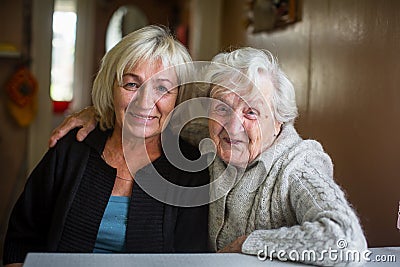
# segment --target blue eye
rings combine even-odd
[[[167,88],[164,86],[157,86],[157,88],[156,88],[158,91],[163,93],[168,92],[168,88]]]
[[[217,114],[221,116],[225,116],[225,115],[229,114],[230,110],[226,105],[224,105],[220,104],[222,105],[217,105],[214,109]]]
[[[132,82],[127,82],[129,83],[125,83],[122,87],[127,90],[130,91],[135,91],[140,87],[139,84]]]

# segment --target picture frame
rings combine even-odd
[[[248,20],[247,27],[250,28],[252,33],[267,32],[276,30],[281,29],[298,21],[301,19],[301,14],[300,10],[301,0],[249,0],[248,5]]]

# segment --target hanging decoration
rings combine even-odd
[[[21,127],[26,127],[32,122],[36,115],[38,103],[37,95],[38,91],[38,82],[30,71],[31,56],[30,52],[31,46],[31,36],[32,4],[32,0],[23,0],[23,51],[21,59],[21,63],[16,69],[6,84],[5,88],[8,96],[7,107],[11,115]]]
[[[16,72],[10,78],[6,85],[6,90],[9,98],[7,106],[12,117],[17,121],[18,125],[23,127],[27,126],[31,123],[35,116],[37,112],[37,98],[38,84],[36,80],[29,70],[26,66],[23,66],[18,68]]]

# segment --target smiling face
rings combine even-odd
[[[115,129],[121,129],[126,115],[126,120],[125,122],[132,137],[143,138],[159,138],[169,113],[173,110],[178,95],[177,78],[173,68],[164,68],[160,61],[150,64],[146,60],[138,64],[133,68],[125,71],[121,83],[115,82],[113,91],[115,111]],[[127,107],[132,100],[129,109]]]
[[[280,130],[281,123],[275,121],[271,111],[269,99],[272,91],[272,84],[267,78],[263,78],[263,83],[264,87],[261,94],[257,94],[251,98],[243,96],[224,88],[218,88],[212,96],[214,99],[211,104],[209,125],[210,137],[215,142],[218,156],[225,162],[238,166],[244,167],[255,159],[272,144]]]

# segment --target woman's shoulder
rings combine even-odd
[[[167,157],[170,156],[179,155],[179,156],[183,155],[186,159],[193,160],[194,160],[200,157],[200,152],[198,148],[190,143],[189,142],[178,135],[177,135],[170,130],[166,130],[162,135],[161,140],[161,142],[163,153],[167,155]]]
[[[323,156],[324,157],[329,157],[326,152],[325,152],[321,143],[316,140],[310,139],[304,139],[300,137],[293,125],[285,125],[278,139],[274,153],[275,157],[277,155],[283,159],[282,163],[287,164],[293,161],[304,160],[308,160],[313,157]]]
[[[93,148],[96,150],[100,150],[104,145],[108,135],[107,131],[101,131],[97,126],[93,131],[89,133],[87,137],[82,141],[78,141],[76,136],[80,128],[75,128],[70,131],[62,138],[58,141],[55,147],[56,150],[62,151],[74,149],[78,149],[79,150]]]
[[[199,149],[179,137],[176,137],[176,141],[163,144],[163,155],[156,161],[153,164],[158,172],[166,179],[173,183],[183,186],[198,186],[207,184],[209,180],[207,161],[206,155],[201,155]],[[178,146],[175,144],[178,143]]]
[[[292,147],[285,157],[284,162],[286,169],[290,169],[294,171],[298,170],[303,173],[309,171],[313,172],[315,171],[322,172],[328,174],[331,178],[333,175],[333,165],[331,157],[325,152],[321,143],[315,140],[309,139],[305,140],[302,140]]]
[[[80,142],[77,141],[76,137],[77,131],[78,133],[79,128],[75,128],[71,130],[67,133],[67,134],[57,141],[57,142],[53,149],[59,153],[60,152],[69,150],[69,148],[70,148],[77,145],[77,146],[81,146]]]
[[[294,145],[290,152],[291,153],[296,155],[297,154],[301,154],[305,152],[308,153],[325,153],[325,152],[321,143],[316,140],[310,139],[303,139]]]
[[[60,146],[70,144],[76,141],[76,135],[80,128],[79,129],[78,127],[71,130],[57,142],[56,146]]]

